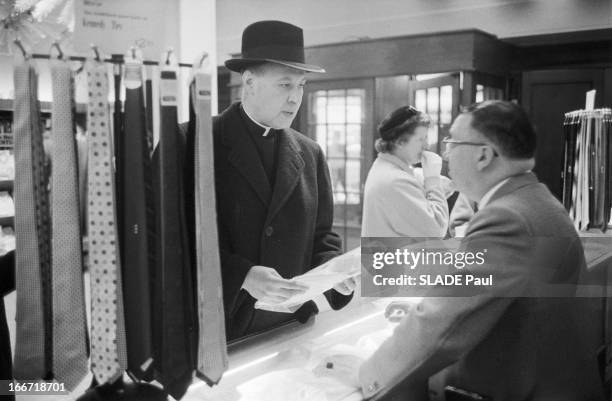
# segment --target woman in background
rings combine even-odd
[[[392,112],[379,124],[378,131],[380,136],[375,145],[378,155],[369,172],[365,183],[362,231],[362,237],[418,237],[443,238],[447,232],[449,216],[447,200],[443,191],[440,173],[442,164],[442,160],[437,154],[424,150],[427,144],[427,131],[430,121],[427,115],[410,106],[404,106]],[[417,162],[422,162],[422,171],[413,167]]]

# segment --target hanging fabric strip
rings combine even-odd
[[[565,114],[564,129],[564,146],[565,150],[563,172],[564,184],[563,202],[573,221],[577,230],[582,231],[595,228],[606,231],[609,223],[612,198],[612,163],[611,159],[612,147],[612,141],[609,137],[611,132],[612,109],[598,109],[589,111],[581,110]]]
[[[199,328],[198,362],[197,369],[198,375],[210,385],[218,383],[228,364],[221,276],[221,270],[218,240],[215,191],[211,105],[211,75],[196,69],[195,79],[191,87],[191,102],[194,107],[196,117],[195,136],[195,180],[196,241],[197,259],[197,284]]]
[[[76,141],[74,127],[74,88],[73,73],[67,61],[59,60],[52,63],[51,70],[53,102],[52,109],[52,183],[51,187],[52,233],[53,364],[54,375],[58,381],[66,383],[66,387],[71,391],[87,373],[86,328],[86,320],[84,296],[80,208],[78,189],[78,171]]]
[[[609,137],[612,135],[612,113],[608,114],[604,114],[604,127],[603,131],[604,143],[603,147],[604,147],[606,151],[604,161],[606,165],[606,174],[604,178],[605,191],[604,212],[604,227],[607,229],[610,220],[610,216],[612,205],[612,138]]]
[[[27,60],[15,66],[14,77],[15,98],[14,107],[14,146],[15,168],[14,195],[15,211],[16,262],[16,338],[14,362],[14,376],[18,379],[40,379],[46,376],[51,369],[49,362],[51,330],[50,319],[50,299],[44,296],[49,294],[51,259],[50,246],[49,207],[47,189],[48,178],[46,170],[40,119],[40,112],[37,97],[37,74],[31,62]]]
[[[121,249],[125,302],[126,333],[128,357],[128,371],[140,380],[152,380],[152,364],[153,360],[151,330],[151,304],[149,287],[150,269],[155,260],[149,255],[153,251],[148,235],[152,212],[152,190],[149,151],[147,141],[143,81],[143,65],[136,60],[125,63],[124,82],[126,89],[123,131],[119,137],[123,144],[119,148],[122,153],[118,157],[121,161],[118,173],[122,185],[120,202],[123,206],[122,227],[122,236],[123,241]]]
[[[88,216],[89,256],[91,291],[91,369],[98,384],[111,383],[120,378],[127,365],[122,283],[117,230],[115,186],[113,163],[113,140],[110,128],[110,116],[108,102],[109,85],[106,67],[102,62],[89,62],[87,66],[89,94],[88,115],[89,154],[88,159],[88,197],[89,201]]]
[[[186,203],[184,194],[185,176],[183,169],[185,161],[184,148],[178,128],[177,119],[178,86],[176,69],[164,68],[160,74],[160,115],[159,162],[158,241],[157,249],[159,253],[155,275],[154,306],[156,313],[154,323],[155,343],[155,362],[158,380],[169,394],[178,400],[183,396],[192,380],[195,366],[195,343],[197,334],[195,310],[195,299],[193,288],[192,263],[185,214]]]

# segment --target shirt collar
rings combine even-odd
[[[241,110],[243,110],[247,118],[258,126],[262,128],[264,130],[262,134],[260,134],[264,137],[266,137],[269,135],[271,128],[264,125],[255,120],[248,112],[244,106],[245,105],[241,105]]]
[[[490,200],[497,190],[505,184],[511,178],[509,177],[505,179],[504,179],[488,190],[478,203],[478,209],[482,209],[483,208],[488,204]]]

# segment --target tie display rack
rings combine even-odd
[[[123,382],[123,372],[126,371],[124,336],[129,329],[133,333],[142,333],[128,326],[127,323],[134,321],[134,311],[132,311],[132,318],[129,319],[126,317],[125,326],[123,324],[123,316],[124,311],[127,313],[125,302],[120,302],[124,295],[121,295],[124,286],[130,287],[121,280],[131,280],[132,284],[136,283],[134,274],[126,274],[125,270],[117,276],[111,275],[121,271],[119,266],[125,264],[122,258],[121,263],[115,263],[115,259],[118,259],[117,253],[108,257],[100,255],[108,255],[116,251],[108,251],[111,248],[118,250],[121,246],[125,246],[121,236],[126,237],[126,231],[135,233],[141,241],[144,241],[148,235],[142,235],[148,232],[144,224],[147,216],[137,216],[139,219],[136,225],[132,224],[134,219],[129,220],[126,217],[129,214],[125,212],[127,204],[132,202],[124,202],[122,206],[114,210],[114,213],[121,213],[120,218],[124,221],[122,227],[117,220],[106,217],[108,221],[104,220],[107,224],[102,224],[102,217],[97,216],[111,216],[113,213],[88,213],[89,223],[88,227],[100,227],[100,235],[97,240],[92,241],[87,251],[88,257],[94,258],[92,265],[89,266],[90,280],[92,289],[89,291],[92,300],[91,308],[91,319],[96,322],[98,329],[95,336],[94,324],[91,325],[90,338],[91,340],[91,371],[94,373],[95,381],[92,384],[91,388],[79,400],[100,399],[101,394],[105,399],[116,399],[114,394],[142,393],[143,391],[153,392],[146,399],[166,399],[164,393],[157,386],[152,386],[145,383],[151,381],[153,378],[163,385],[165,391],[176,398],[180,399],[193,379],[193,371],[196,370],[198,372],[198,376],[211,385],[217,383],[223,373],[227,369],[225,334],[223,330],[214,333],[219,335],[219,339],[222,346],[216,347],[214,351],[218,351],[220,353],[218,362],[216,359],[213,365],[208,364],[209,351],[202,353],[202,350],[210,350],[210,342],[202,343],[200,338],[197,345],[189,333],[194,332],[194,326],[198,324],[197,316],[202,316],[204,306],[198,297],[198,305],[191,304],[193,296],[188,296],[183,308],[187,310],[188,308],[191,320],[183,322],[189,330],[179,330],[180,336],[177,336],[176,331],[168,330],[167,327],[176,327],[176,319],[171,318],[176,315],[172,313],[172,308],[180,305],[183,295],[189,290],[183,285],[180,286],[182,291],[176,292],[175,290],[177,287],[162,283],[169,281],[172,272],[172,279],[177,283],[182,280],[183,284],[189,283],[190,286],[196,280],[191,276],[192,273],[189,263],[191,263],[188,256],[178,255],[167,263],[155,263],[152,265],[150,260],[147,260],[149,254],[144,250],[140,255],[139,263],[131,263],[130,266],[147,265],[147,270],[161,276],[163,274],[164,279],[158,289],[158,285],[150,287],[141,283],[147,283],[148,274],[135,285],[141,285],[143,291],[141,295],[147,295],[150,299],[142,303],[150,303],[149,307],[139,308],[136,313],[144,314],[143,311],[151,310],[151,306],[155,306],[155,310],[162,311],[166,314],[163,321],[159,318],[154,322],[143,322],[143,327],[150,326],[152,332],[158,332],[150,340],[154,337],[159,344],[155,350],[140,350],[143,355],[135,355],[134,350],[137,350],[138,347],[132,346],[132,355],[138,357],[143,356],[146,353],[150,357],[142,364],[136,366],[143,371],[138,373],[143,373],[142,377],[136,374],[137,370],[134,367],[127,365],[127,374],[131,379],[129,383]],[[112,162],[104,161],[99,163],[91,155],[106,153],[110,150],[111,154],[113,153],[112,142],[94,143],[98,145],[97,149],[104,149],[98,152],[95,146],[89,148],[88,163],[93,163],[94,166],[100,166],[104,163],[105,169],[115,168],[120,171],[120,166],[123,166],[124,172],[127,171],[125,165],[125,149],[132,149],[132,146],[126,145],[127,142],[120,140],[128,137],[126,135],[120,135],[120,138],[117,138],[118,134],[126,129],[125,127],[136,130],[133,123],[127,120],[128,116],[137,117],[139,121],[134,121],[140,123],[140,129],[136,131],[141,133],[140,138],[149,139],[145,137],[150,134],[149,129],[153,125],[145,124],[144,113],[127,112],[134,108],[134,100],[137,99],[140,106],[136,108],[144,112],[152,107],[145,107],[156,104],[148,99],[143,103],[142,96],[151,95],[152,91],[148,86],[131,94],[131,99],[126,95],[126,102],[121,102],[120,93],[122,92],[121,84],[123,79],[126,82],[126,89],[136,89],[127,84],[127,77],[134,80],[134,74],[130,74],[130,69],[137,63],[142,67],[144,65],[160,65],[160,78],[173,82],[168,82],[164,85],[161,83],[159,91],[161,123],[160,123],[160,150],[156,156],[153,156],[146,151],[146,144],[140,143],[142,151],[137,151],[146,161],[151,162],[150,157],[158,157],[160,170],[166,171],[163,166],[167,165],[167,162],[174,160],[178,167],[173,170],[179,178],[177,181],[172,174],[165,174],[163,177],[169,176],[167,182],[178,182],[181,178],[181,159],[176,159],[176,151],[170,149],[179,149],[178,144],[170,147],[168,137],[176,142],[179,134],[176,109],[178,88],[177,87],[177,67],[188,67],[193,69],[196,90],[195,93],[200,94],[198,99],[202,101],[202,109],[210,111],[210,75],[204,70],[203,63],[207,56],[206,54],[201,55],[193,65],[171,62],[172,50],[168,50],[160,62],[142,60],[142,57],[136,57],[136,50],[132,48],[126,55],[114,55],[110,58],[101,58],[97,48],[92,46],[95,56],[93,57],[72,56],[66,58],[58,44],[54,44],[53,47],[57,51],[57,56],[51,54],[27,54],[17,40],[16,45],[21,49],[24,58],[23,64],[20,64],[16,68],[19,68],[19,74],[16,74],[16,87],[20,88],[20,91],[16,91],[16,102],[12,102],[12,106],[18,106],[14,116],[17,122],[16,131],[12,129],[10,131],[17,132],[19,135],[14,135],[18,139],[14,150],[16,151],[15,160],[21,160],[21,164],[28,164],[23,161],[33,160],[31,153],[40,155],[41,153],[25,151],[23,149],[29,149],[27,141],[21,141],[21,138],[35,137],[41,133],[32,132],[32,127],[38,127],[38,124],[34,125],[27,123],[32,120],[32,116],[41,117],[40,106],[42,106],[42,102],[36,101],[36,96],[30,96],[31,93],[36,93],[37,88],[35,82],[38,77],[34,67],[27,61],[32,59],[59,59],[63,62],[60,65],[52,65],[52,72],[55,71],[57,74],[60,69],[62,73],[59,81],[53,78],[54,106],[51,117],[53,117],[53,129],[65,134],[70,132],[70,124],[65,117],[72,113],[65,110],[70,105],[64,101],[74,95],[65,95],[61,90],[66,89],[73,85],[72,81],[65,78],[67,77],[66,71],[71,68],[68,66],[67,61],[83,61],[83,68],[79,69],[79,72],[86,69],[88,74],[89,104],[85,108],[88,122],[87,132],[93,136],[104,136],[102,131],[105,131],[108,138],[109,128],[113,128],[115,139],[115,158]],[[126,193],[125,185],[122,186],[113,184],[113,171],[95,174],[97,170],[88,168],[88,189],[98,191],[97,196],[100,196],[100,190],[113,192],[114,187],[115,194],[110,197],[116,200],[125,194],[119,193],[120,189]],[[64,357],[58,358],[58,364],[53,360],[52,371],[54,375],[62,375],[61,378],[67,381],[70,378],[70,391],[72,391],[84,373],[80,369],[80,364],[65,365],[71,366],[70,369],[62,369],[59,363],[63,361]],[[34,370],[23,369],[27,366],[24,358],[17,358],[17,355],[24,356],[23,345],[27,342],[24,340],[32,336],[24,335],[25,330],[34,327],[23,322],[30,318],[31,314],[23,313],[25,309],[23,306],[21,307],[21,326],[19,325],[20,319],[17,319],[17,330],[21,327],[22,331],[21,336],[17,336],[22,339],[21,353],[16,352],[14,372],[17,375],[17,361],[19,360],[19,374],[23,377],[23,372],[29,372]],[[109,109],[105,104],[104,108],[107,112],[114,109],[114,118],[105,121],[89,118],[94,107],[91,103],[92,95],[96,106],[102,107],[105,99],[108,99],[108,88],[103,91],[102,87],[106,87],[107,82],[115,85],[114,99],[108,102]],[[43,355],[46,358],[44,368],[51,372],[51,366],[47,357],[49,355],[77,355],[82,362],[81,356],[85,354],[73,352],[59,353],[54,351],[57,348],[56,339],[45,329],[45,341],[47,340],[47,336],[53,339],[52,347],[45,342],[43,353],[38,352],[37,355]],[[32,287],[33,291],[28,291],[31,286],[29,284],[24,285],[24,269],[15,269],[22,273],[17,278],[21,277],[21,291],[17,285],[17,295],[19,297],[21,293],[21,299],[26,299],[34,294],[37,301],[48,296],[44,290],[41,298],[37,287]],[[207,291],[209,294],[206,305],[212,305],[206,307],[215,311],[215,313],[221,313],[218,327],[224,329],[222,307],[217,308],[212,301],[222,302],[221,293],[217,291]],[[28,201],[28,190],[23,188],[29,188],[31,184],[27,179],[23,180],[24,174],[18,175],[19,180],[16,181],[17,194],[19,199]],[[63,255],[63,249],[69,248],[68,244],[64,244],[65,246],[58,246],[61,238],[62,240],[66,238],[61,229],[53,227],[52,233],[59,233],[55,242],[52,241],[53,248],[51,253],[55,258],[55,255]],[[32,228],[31,220],[38,219],[38,216],[45,213],[23,213],[17,214],[18,227]],[[23,234],[27,230],[19,231],[22,233],[21,238],[22,249],[36,248],[37,254],[42,252],[37,248],[28,246],[36,243],[38,236],[27,238]],[[208,127],[206,134],[210,135],[210,141],[212,141],[210,114],[203,114],[198,116],[200,119],[201,127]],[[179,216],[183,216],[184,212],[182,210],[184,202],[178,197],[181,191],[178,189],[166,192],[177,195],[177,200],[173,203]],[[65,301],[65,296],[58,296],[58,294],[75,294],[73,290],[61,292],[53,290],[53,308]],[[200,287],[202,283],[209,283],[209,272],[211,269],[207,264],[206,273],[199,267],[198,274],[203,273],[202,277],[198,276]],[[187,359],[178,361],[176,357],[168,358],[167,349],[172,350],[173,355],[185,354],[191,356]],[[51,333],[61,332],[55,327],[61,323],[65,326],[67,325],[66,320],[58,319],[52,319],[53,329]],[[186,265],[182,272],[186,276],[180,276],[175,265],[180,257]],[[30,253],[22,252],[21,266],[39,264],[37,261],[25,260],[23,256]],[[55,277],[61,277],[58,269],[56,267],[62,265],[61,263],[55,263],[55,259],[53,259],[53,268],[50,270]],[[41,279],[46,284],[42,286],[43,290],[51,284],[57,283],[55,278],[51,280],[44,280],[43,274],[36,273],[42,277]],[[103,351],[109,337],[116,345],[116,349],[106,349],[106,352]],[[109,71],[103,66],[103,63],[111,63],[113,65],[112,73],[114,81],[110,79]],[[46,186],[33,183],[33,191],[31,193],[39,193]],[[116,294],[116,303],[107,295],[102,298],[94,294],[100,294],[103,289],[105,294]],[[161,218],[160,233],[172,231],[164,225],[164,221]],[[66,310],[76,311],[76,313],[70,314],[82,318],[86,314],[76,311],[78,309],[72,307]],[[162,300],[170,299],[168,294],[175,291],[175,302],[162,302]],[[172,236],[173,239],[182,238],[186,248],[188,245],[186,236],[179,235]],[[79,290],[80,285],[78,280],[69,281],[74,289]],[[162,200],[170,197],[164,192],[166,187],[162,181],[160,186],[165,195],[159,197]],[[106,234],[112,230],[109,227],[120,227],[113,230],[123,230],[122,233]],[[184,368],[185,376],[175,377],[179,368]],[[71,237],[70,245],[79,244],[79,253],[81,253],[80,242]],[[58,149],[56,149],[52,160],[62,160],[61,156],[58,155]],[[36,167],[37,165],[35,161],[32,162],[33,172],[45,170]],[[92,266],[99,265],[98,272],[103,272],[96,277]],[[105,182],[97,181],[93,176],[107,177]],[[149,247],[161,248],[156,241],[149,243]],[[139,75],[138,79],[140,86],[148,83]],[[112,200],[99,203],[107,207],[112,206]],[[52,222],[58,222],[58,225],[66,220],[53,217]],[[179,218],[170,219],[173,222],[167,226],[175,226]],[[80,273],[78,266],[67,273]],[[35,377],[46,377],[39,372],[32,373]],[[150,368],[155,360],[155,377]],[[123,181],[125,176],[120,174],[115,175],[116,183],[120,176]],[[132,287],[128,292],[133,296],[137,291]],[[90,66],[95,66],[101,70],[94,73]],[[99,110],[95,113],[97,119],[103,113]],[[205,157],[207,163],[212,163],[212,157]],[[168,209],[165,206],[168,206],[160,203],[160,210]],[[139,210],[147,210],[149,205],[137,208]],[[156,307],[159,305],[164,307],[170,305],[170,310]],[[106,329],[106,333],[117,333],[114,340],[111,334],[103,334]],[[69,185],[72,189],[78,186],[77,182]],[[94,307],[93,298],[98,300],[98,306]],[[95,61],[91,64],[85,64],[86,59]],[[45,319],[53,313],[45,311]],[[72,255],[69,259],[74,261],[79,258]],[[118,378],[115,375],[117,373],[117,365],[121,375]],[[80,321],[72,327],[82,327]],[[141,343],[145,343],[144,338],[136,338]],[[63,206],[71,202],[57,202]],[[205,171],[209,170],[206,164],[202,164]],[[114,367],[110,372],[106,372],[107,367]],[[213,372],[211,369],[217,367],[221,370]],[[212,151],[210,146],[203,146],[203,148]],[[172,104],[167,104],[170,97],[173,99]],[[55,182],[53,188],[62,187]],[[30,219],[24,223],[23,216],[28,216],[27,219]],[[194,99],[190,98],[190,106],[192,107]],[[218,246],[216,240],[214,243],[214,248],[216,250]],[[99,316],[94,320],[94,310]],[[98,349],[95,360],[94,359],[94,350]],[[56,118],[64,124],[56,124]],[[13,134],[7,134],[9,142]],[[135,239],[133,237],[129,243],[133,245]],[[111,303],[118,306],[115,308],[107,304]],[[38,225],[35,225],[34,230],[40,230]],[[59,111],[57,106],[60,105],[64,107]],[[120,340],[122,342],[122,349],[119,349]],[[26,103],[22,99],[30,97]],[[40,344],[39,341],[31,342],[33,344]],[[104,374],[112,374],[112,377],[107,377]],[[63,93],[58,97],[54,93]],[[145,164],[145,171],[150,171]],[[106,299],[106,304],[99,300]],[[52,353],[49,353],[49,348],[54,350]],[[21,168],[19,170],[20,172],[27,171]],[[80,231],[77,228],[70,232]],[[198,82],[202,85],[198,90]],[[162,113],[170,114],[170,118]],[[42,144],[38,145],[38,149],[42,148]],[[216,233],[216,225],[212,226]],[[45,320],[45,328],[49,325]],[[88,203],[93,211],[93,208],[88,200]],[[186,234],[183,229],[180,234]],[[44,270],[41,262],[41,272]],[[68,275],[74,279],[74,274]],[[128,302],[133,305],[133,299]],[[96,346],[95,348],[93,341],[95,338]],[[128,344],[128,354],[131,346]],[[122,255],[128,254],[129,252],[123,252]],[[29,75],[26,76],[24,73],[25,70]],[[38,107],[31,107],[38,103]],[[75,164],[74,160],[68,164]],[[129,169],[131,173],[134,173],[133,169]],[[57,279],[58,283],[64,279]],[[96,123],[89,124],[90,120]],[[74,216],[75,213],[70,213],[70,216]],[[21,305],[26,305],[25,302],[21,302]],[[211,372],[216,374],[210,377]],[[176,88],[170,91],[174,85]],[[115,163],[115,167],[109,167]],[[52,168],[52,174],[56,168]],[[128,187],[134,187],[131,183]],[[135,199],[132,195],[129,199]],[[131,230],[136,226],[137,230]],[[213,284],[213,288],[219,288]],[[64,309],[58,308],[58,312]],[[178,349],[181,352],[173,352]],[[104,81],[94,82],[101,79]],[[142,74],[142,70],[139,71],[139,74]],[[10,143],[7,143],[7,146],[10,147]],[[68,147],[61,147],[62,150]],[[126,336],[129,344],[129,337]],[[172,77],[167,76],[172,73]],[[144,185],[147,186],[146,179]],[[95,198],[90,196],[90,200]],[[55,202],[51,202],[53,207]],[[74,219],[69,220],[74,223]],[[32,270],[38,272],[36,268]],[[129,269],[131,273],[134,269]],[[209,382],[206,378],[211,378]],[[29,174],[25,173],[26,178]],[[56,237],[52,236],[53,241]],[[117,148],[118,143],[121,146]],[[39,162],[42,159],[38,157]],[[139,247],[130,247],[130,249]],[[208,319],[206,327],[208,327]],[[20,86],[17,86],[18,81]],[[204,192],[207,192],[205,187]],[[206,245],[211,245],[207,242]],[[69,192],[69,191],[62,191],[62,192]],[[18,204],[25,204],[20,202]]]
[[[12,151],[13,147],[13,99],[0,99],[0,151],[7,150]],[[121,74],[122,76],[121,66],[125,64],[127,58],[122,54],[114,54],[110,57],[102,58],[96,45],[91,45],[94,60],[112,64],[115,66],[113,73],[114,77],[115,94],[120,93]],[[57,57],[51,54],[33,53],[28,53],[19,39],[14,41],[24,58],[47,60],[58,58],[73,61],[77,61],[84,62],[89,58],[85,56],[66,56],[58,43],[54,42],[51,50],[55,49],[57,53]],[[46,131],[50,128],[52,102],[46,101],[40,101],[41,120]],[[113,122],[115,130],[119,123],[122,110],[122,104],[120,99],[115,95],[113,102],[113,113],[116,117]],[[13,184],[13,179],[0,179],[0,191],[6,191],[12,194]],[[0,219],[0,227],[12,227],[14,222],[13,216],[2,216]],[[82,103],[76,103],[75,108],[75,114],[86,114],[87,110],[87,105]],[[143,65],[154,66],[163,65],[164,63],[151,60],[141,60]],[[167,49],[165,64],[170,64],[170,55],[173,53],[172,49]],[[183,63],[175,63],[176,66],[184,68],[192,68],[193,64]],[[133,58],[136,49],[131,48]]]

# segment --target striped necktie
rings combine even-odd
[[[73,118],[73,77],[69,64],[64,61],[55,61],[51,68],[53,104],[52,109],[52,184],[51,188],[52,208],[52,273],[53,305],[53,368],[56,380],[65,383],[68,389],[73,389],[87,373],[86,328],[86,320],[83,281],[82,249],[79,208],[77,154]]]
[[[228,366],[220,261],[218,240],[215,190],[210,88],[211,82],[210,74],[196,73],[191,94],[196,116],[195,147],[195,180],[196,241],[197,263],[197,288],[199,327],[199,337],[197,371],[198,375],[210,384],[217,383]]]
[[[113,147],[108,106],[108,81],[105,64],[93,62],[87,66],[89,94],[88,121],[89,148],[88,161],[88,222],[91,298],[91,369],[98,384],[111,383],[118,379],[126,368],[127,364],[121,273],[119,266],[114,185],[114,172],[112,167]]]
[[[49,278],[51,266],[49,215],[44,152],[37,97],[37,74],[30,61],[25,61],[15,67],[14,76],[15,99],[14,108],[14,141],[15,163],[14,199],[15,207],[16,263],[16,337],[14,365],[14,377],[21,379],[39,379],[47,375],[51,368],[49,357],[51,349],[50,298]]]

